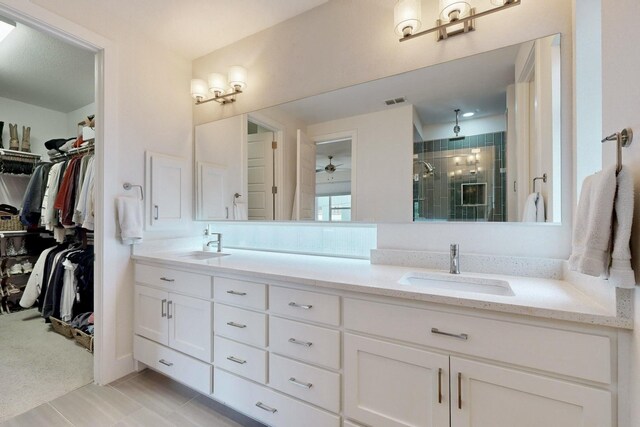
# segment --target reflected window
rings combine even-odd
[[[322,196],[316,197],[316,221],[334,222],[351,221],[351,194],[343,195]]]

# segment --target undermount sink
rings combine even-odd
[[[179,258],[184,258],[194,260],[206,260],[231,255],[227,253],[216,252],[198,251],[193,251],[187,253],[178,255]]]
[[[411,285],[438,289],[478,293],[497,295],[512,296],[515,295],[508,282],[503,280],[452,275],[434,273],[412,272],[408,272],[397,282],[402,285]]]

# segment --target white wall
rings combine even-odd
[[[23,134],[22,126],[31,126],[30,138],[31,146],[31,151],[41,155],[44,160],[48,159],[47,151],[43,144],[49,139],[71,137],[75,136],[75,131],[69,134],[67,127],[67,115],[61,112],[5,98],[0,98],[0,120],[5,121],[2,137],[3,144],[5,148],[9,148],[9,123],[18,124],[18,133],[20,142],[22,142]]]
[[[355,148],[352,163],[356,172],[355,187],[352,183],[352,202],[355,206],[355,216],[351,215],[353,220],[367,222],[412,221],[412,189],[411,185],[413,144],[413,105],[407,106],[310,125],[307,129],[307,135],[312,139],[325,135],[343,132],[356,131],[358,137],[353,140]]]
[[[47,23],[69,34],[75,35],[89,45],[107,49],[99,57],[106,65],[104,72],[104,86],[105,108],[98,106],[98,130],[104,134],[104,150],[97,148],[105,163],[98,166],[98,176],[105,176],[97,185],[97,193],[103,197],[97,201],[99,234],[105,237],[96,245],[97,275],[96,292],[102,293],[103,306],[96,309],[99,320],[102,339],[95,355],[99,368],[96,374],[99,382],[107,383],[132,371],[133,264],[130,259],[130,248],[119,243],[116,232],[114,199],[118,194],[129,194],[122,189],[122,184],[127,181],[136,184],[144,184],[144,153],[147,149],[192,159],[192,126],[191,101],[188,92],[192,63],[138,34],[135,28],[110,20],[66,0],[0,0],[1,14],[17,19],[24,18],[37,25]],[[149,231],[145,235],[145,239],[177,236],[185,231],[170,230],[162,232]],[[102,87],[97,92],[102,95]]]
[[[602,78],[603,114],[602,129],[606,135],[618,131],[626,127],[632,127],[636,134],[640,133],[640,84],[638,84],[638,70],[640,66],[640,28],[637,24],[637,20],[640,15],[640,3],[636,0],[602,0]],[[621,397],[629,404],[631,418],[628,426],[640,426],[640,350],[640,318],[638,311],[640,304],[640,289],[636,288],[635,295],[635,325],[630,353],[631,375],[628,379],[631,388],[628,394],[624,393]],[[634,174],[636,199],[635,197],[633,233],[631,240],[632,262],[636,275],[636,283],[640,283],[640,199],[637,195],[640,188],[640,142],[636,139],[629,148],[623,149],[624,166]],[[603,158],[603,165],[615,165],[615,143],[610,143],[605,148],[605,154]],[[591,136],[599,140],[599,134]],[[582,141],[578,140],[578,150]],[[618,12],[624,10],[623,14]]]
[[[460,120],[461,131],[460,136],[467,136],[506,131],[506,115],[495,115],[474,119],[464,119]],[[450,138],[456,136],[453,132],[453,123],[442,123],[440,124],[425,125],[423,128],[423,136],[425,141]]]

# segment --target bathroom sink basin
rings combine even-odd
[[[182,258],[194,260],[206,260],[230,255],[230,254],[218,252],[197,251],[194,251],[178,255],[179,258]]]
[[[515,295],[508,282],[502,280],[443,274],[433,273],[409,272],[402,277],[398,283],[402,285],[410,285],[438,289],[489,294],[496,295],[513,296]]]

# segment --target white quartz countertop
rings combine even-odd
[[[226,256],[202,260],[196,260],[183,257],[186,252],[155,252],[133,255],[133,259],[143,262],[149,262],[211,274],[240,274],[257,279],[296,283],[323,288],[355,292],[500,312],[628,329],[633,327],[633,320],[617,316],[615,307],[609,308],[582,292],[569,282],[549,279],[463,272],[460,276],[507,280],[515,295],[496,295],[446,289],[425,288],[421,286],[398,284],[399,280],[408,272],[436,272],[421,268],[372,264],[367,260],[291,254],[233,249],[225,249]]]

